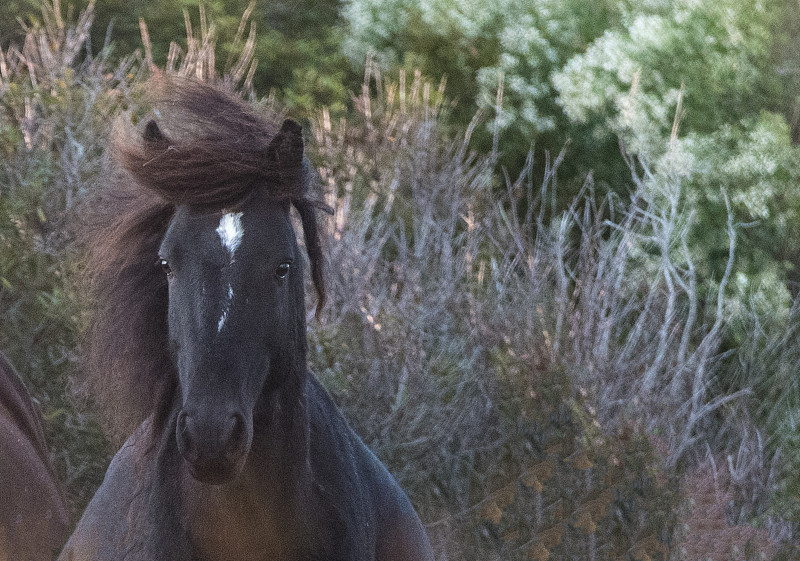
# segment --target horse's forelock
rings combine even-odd
[[[223,208],[243,199],[252,190],[266,185],[271,197],[277,200],[293,199],[300,196],[297,181],[281,181],[286,172],[280,168],[280,162],[270,157],[271,142],[280,134],[278,121],[273,117],[262,115],[232,95],[208,84],[188,79],[160,78],[154,85],[155,94],[151,96],[155,105],[161,108],[159,122],[150,121],[142,132],[131,133],[130,127],[121,127],[112,142],[112,156],[130,175],[136,183],[156,193],[165,200],[175,205]]]

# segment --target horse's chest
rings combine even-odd
[[[198,557],[204,561],[227,561],[233,559],[244,561],[262,561],[279,559],[289,561],[303,558],[297,550],[298,544],[293,526],[289,518],[282,513],[281,507],[266,508],[263,500],[256,500],[252,497],[221,497],[213,496],[197,497],[187,509],[187,526],[190,530],[192,546]]]

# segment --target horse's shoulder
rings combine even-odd
[[[378,498],[380,503],[375,510],[377,515],[377,536],[376,561],[433,561],[434,557],[429,540],[420,519],[407,496],[392,478],[393,485],[389,493],[383,493]]]
[[[369,465],[365,478],[368,482],[370,491],[368,495],[372,503],[376,526],[376,561],[433,561],[433,555],[430,544],[422,523],[408,496],[385,465],[380,461],[368,447],[363,444],[364,456]]]
[[[128,549],[127,544],[132,539],[130,512],[132,502],[140,498],[144,501],[143,486],[147,479],[146,471],[147,467],[141,460],[147,451],[148,427],[146,422],[133,433],[113,457],[102,482],[83,514],[58,561],[109,561],[121,559],[137,559],[136,555],[123,555]]]
[[[351,428],[339,411],[329,394],[315,378],[310,377],[311,399],[317,402],[311,406],[317,411],[318,420],[312,419],[312,432],[319,431],[320,442],[326,442],[335,447],[334,454],[311,454],[315,457],[324,458],[331,465],[333,456],[338,457],[339,465],[333,470],[341,477],[349,479],[356,484],[365,503],[362,514],[373,520],[376,534],[376,561],[433,561],[433,555],[428,538],[421,521],[408,497],[386,467]],[[347,497],[354,498],[353,486],[347,484]]]

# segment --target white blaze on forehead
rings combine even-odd
[[[216,230],[220,238],[223,246],[228,252],[232,259],[234,253],[239,246],[241,242],[243,234],[242,217],[242,213],[224,213]]]
[[[236,213],[226,213],[221,217],[219,225],[216,230],[224,247],[229,255],[231,262],[234,260],[234,253],[241,243],[243,234],[242,217],[242,212]],[[223,310],[221,316],[218,322],[218,333],[221,332],[226,322],[228,314],[233,297],[233,288],[229,283]]]

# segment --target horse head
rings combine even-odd
[[[253,439],[254,415],[262,395],[297,382],[305,374],[305,315],[302,259],[290,217],[291,198],[275,196],[274,183],[289,184],[276,191],[283,193],[302,190],[303,177],[308,173],[303,156],[303,144],[299,125],[287,120],[263,156],[270,172],[263,183],[256,186],[240,200],[221,208],[186,203],[177,205],[160,246],[158,260],[168,280],[168,332],[170,349],[177,370],[180,401],[175,433],[178,449],[194,478],[207,483],[221,484],[239,475],[246,461]],[[164,144],[169,142],[152,120],[145,130],[145,142]]]

